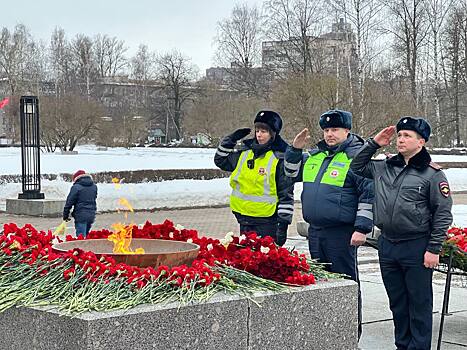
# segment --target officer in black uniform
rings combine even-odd
[[[450,189],[445,175],[437,164],[431,162],[431,158],[424,146],[430,136],[431,128],[428,122],[422,118],[402,117],[396,126],[389,126],[368,140],[353,160],[351,169],[369,178],[375,179],[374,223],[381,229],[381,235],[378,241],[380,266],[383,280],[389,299],[395,330],[395,344],[398,349],[431,349],[433,296],[432,291],[432,269],[438,265],[441,246],[448,228],[452,221]],[[379,147],[388,146],[397,129],[397,155],[385,160],[370,160]]]

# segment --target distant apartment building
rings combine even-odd
[[[246,69],[240,66],[236,62],[232,62],[230,67],[213,67],[206,69],[206,80],[210,82],[214,83],[225,88],[234,88],[238,86],[240,81],[244,78],[244,74],[247,74]],[[248,69],[248,73],[252,77],[258,77],[265,76],[267,72],[264,71],[262,67],[253,67]]]
[[[356,61],[355,37],[350,24],[345,22],[343,18],[336,23],[332,24],[331,31],[318,36],[307,36],[308,52],[302,48],[305,46],[301,38],[293,38],[283,41],[266,41],[262,43],[262,67],[268,70],[277,73],[293,70],[301,70],[305,61],[303,56],[307,55],[307,70],[319,73],[329,73],[333,74],[339,72],[344,75],[348,68],[354,69]]]
[[[318,36],[309,36],[307,39],[309,46],[309,52],[305,53],[302,48],[304,46],[300,38],[291,38],[281,41],[264,41],[262,44],[262,58],[261,67],[254,67],[255,73],[265,77],[267,81],[274,79],[274,76],[288,71],[301,70],[304,61],[303,57],[306,53],[309,60],[307,70],[314,72],[332,74],[338,73],[344,75],[348,73],[349,69],[354,69],[356,65],[356,58],[355,35],[352,30],[351,25],[342,18],[337,22],[332,24],[331,31]],[[233,86],[233,80],[240,67],[233,62],[230,67],[211,67],[206,70],[206,80],[225,87]]]

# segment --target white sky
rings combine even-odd
[[[22,23],[28,27],[34,38],[49,42],[51,33],[57,26],[63,28],[69,39],[80,33],[93,36],[99,33],[104,34],[124,40],[129,49],[128,54],[133,55],[140,44],[146,44],[152,50],[159,52],[166,52],[175,48],[184,54],[192,58],[192,62],[200,68],[200,74],[204,75],[205,69],[214,65],[213,59],[214,55],[213,39],[216,33],[216,25],[218,21],[229,16],[236,2],[232,0],[135,0],[131,1],[115,0],[80,0],[76,1],[64,0],[26,0],[20,1],[0,0],[0,11],[1,15],[0,28],[6,27],[12,30],[16,24]],[[241,3],[261,6],[262,0],[240,0]]]

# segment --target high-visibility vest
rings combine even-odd
[[[349,170],[352,159],[349,158],[345,152],[336,153],[331,160],[320,181],[320,183],[339,187],[343,187]],[[303,182],[315,182],[316,178],[324,160],[327,156],[327,152],[322,152],[309,156],[304,165],[303,172]]]
[[[258,217],[270,217],[275,213],[278,200],[275,177],[278,160],[272,151],[268,151],[262,157],[254,159],[254,165],[253,169],[248,168],[248,160],[253,159],[253,151],[249,150],[242,152],[235,168],[230,177],[230,184],[232,191],[230,198],[230,206],[232,210],[243,215]]]

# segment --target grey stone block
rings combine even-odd
[[[6,212],[10,214],[24,215],[33,216],[56,217],[60,217],[62,215],[65,202],[64,200],[52,199],[6,199]]]
[[[300,236],[307,237],[308,237],[308,231],[309,225],[307,222],[303,221],[298,221],[296,225],[297,225],[297,232],[298,232]]]
[[[254,298],[261,303],[261,307],[251,306],[249,326],[250,330],[250,349],[312,349],[316,350],[323,349],[339,349],[348,350],[357,348],[357,328],[358,324],[357,315],[357,284],[352,281],[342,281],[322,283],[303,289],[292,289],[292,293],[270,294],[266,297],[262,296]]]
[[[204,349],[209,350],[220,349],[224,350],[251,349],[357,349],[357,285],[352,281],[342,280],[334,282],[325,282],[303,288],[294,288],[290,293],[256,293],[251,300],[244,297],[218,294],[206,303],[195,303],[178,308],[178,304],[156,305],[142,305],[126,311],[100,312],[92,312],[73,317],[66,316],[49,307],[10,309],[0,315],[0,349],[48,349],[92,350],[109,349],[115,350],[132,349]]]

